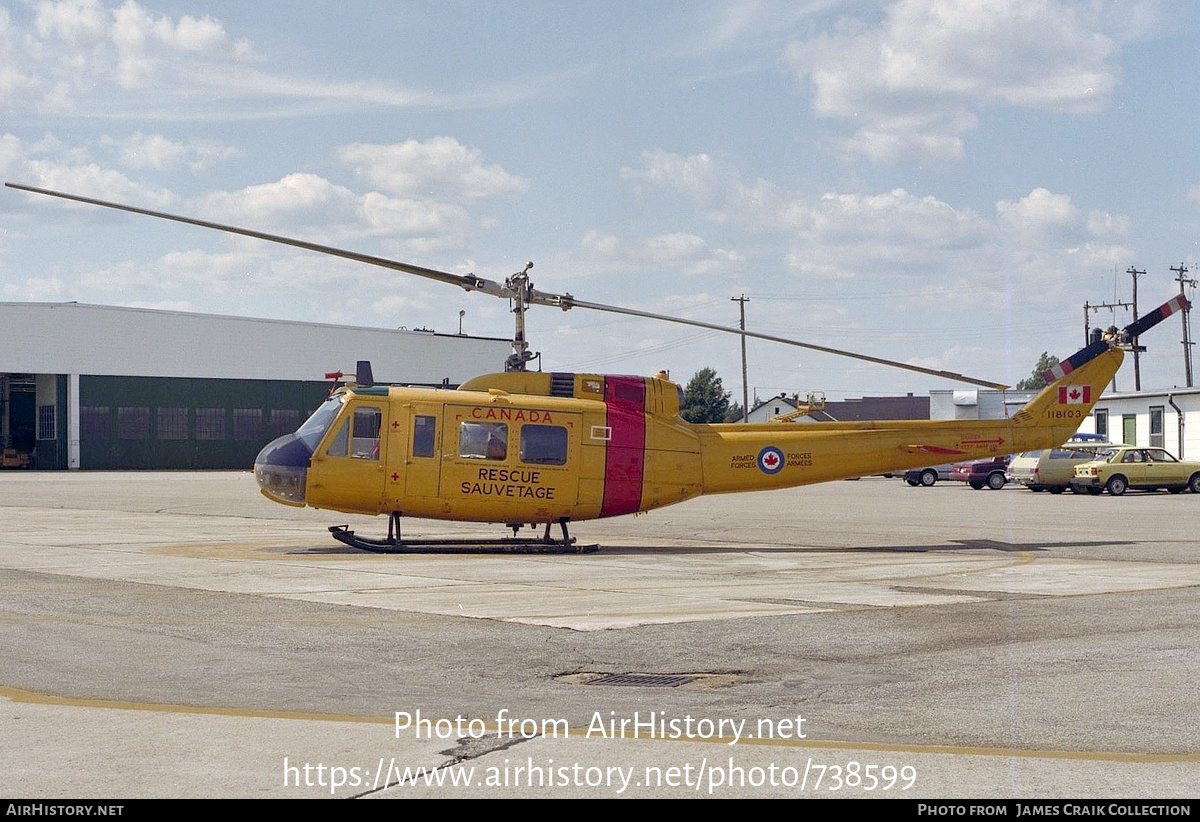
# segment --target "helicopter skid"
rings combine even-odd
[[[591,553],[598,550],[598,545],[578,545],[573,537],[563,541],[540,538],[518,538],[512,537],[464,540],[453,538],[425,539],[399,539],[391,536],[385,539],[374,539],[358,536],[346,526],[329,526],[330,534],[340,542],[355,548],[377,553],[404,554],[481,554],[485,553],[534,554],[556,554]]]

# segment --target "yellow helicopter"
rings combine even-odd
[[[255,460],[255,477],[264,495],[283,504],[390,517],[386,539],[360,537],[343,525],[329,529],[335,538],[356,548],[387,552],[426,551],[452,547],[435,540],[403,540],[399,529],[402,516],[506,524],[514,530],[514,538],[471,542],[481,550],[575,550],[569,522],[644,512],[706,494],[775,489],[1061,445],[1074,433],[1119,369],[1124,351],[1139,335],[1189,304],[1181,294],[1120,331],[1110,330],[1045,375],[1048,386],[1011,417],[996,420],[823,422],[810,424],[690,424],[680,417],[682,391],[663,374],[646,377],[530,371],[523,315],[529,305],[593,309],[697,326],[821,351],[999,389],[1007,386],[945,372],[740,329],[596,303],[535,290],[528,276],[532,264],[500,283],[470,275],[458,275],[269,234],[8,182],[12,188],[263,239],[409,273],[512,300],[517,324],[505,372],[477,377],[452,390],[374,384],[369,363],[359,363],[354,383],[339,386],[299,429],[266,445]],[[542,538],[515,539],[518,528],[545,525]],[[550,538],[554,523],[561,527],[561,539]]]

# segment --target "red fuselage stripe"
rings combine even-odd
[[[605,398],[607,406],[607,424],[611,432],[606,448],[604,496],[601,517],[634,513],[640,509],[645,459],[645,381],[639,377],[607,376],[605,380]]]

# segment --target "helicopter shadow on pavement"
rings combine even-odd
[[[562,551],[527,550],[470,544],[467,540],[461,545],[439,549],[424,546],[384,552],[371,552],[335,543],[325,546],[282,546],[269,549],[273,553],[308,556],[349,556],[378,557],[433,556],[508,556],[521,557],[540,556],[582,560],[587,556],[604,557],[643,556],[770,554],[776,555],[803,554],[924,553],[969,551],[994,551],[1004,553],[1045,552],[1060,549],[1085,548],[1111,548],[1137,545],[1131,540],[1100,540],[1044,542],[1010,542],[987,539],[969,539],[925,544],[891,545],[865,545],[844,547],[772,545],[723,545],[708,543],[698,543],[694,545],[664,545],[660,544],[583,546],[580,550]]]

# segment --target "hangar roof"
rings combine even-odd
[[[67,303],[0,302],[0,372],[300,380],[322,380],[326,372],[338,370],[353,373],[357,360],[371,360],[377,381],[431,383],[448,378],[454,385],[480,373],[501,370],[511,347],[508,340],[410,331],[201,314],[151,309]]]

